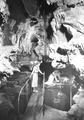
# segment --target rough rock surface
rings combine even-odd
[[[50,4],[57,3],[59,5],[64,5],[62,4],[69,5],[74,5],[79,4],[84,2],[83,0],[47,0],[48,5],[50,2]]]
[[[27,107],[27,109],[25,113],[25,117],[24,115],[23,120],[28,120],[26,119],[31,120],[35,119],[38,120],[69,120],[69,118],[67,116],[67,112],[58,110],[56,109],[54,109],[50,107],[46,107],[45,109],[44,116],[43,113],[42,109],[43,111],[43,109],[41,105],[41,103],[42,97],[40,91],[39,93],[35,93],[32,95]]]
[[[47,52],[50,54],[48,54],[51,59],[53,59],[52,63],[51,65],[55,68],[57,69],[57,66],[59,69],[66,68],[67,64],[74,65],[76,69],[79,73],[78,75],[84,76],[84,44],[84,17],[84,11],[83,0],[70,0],[72,1],[66,0],[47,0],[48,5],[49,4],[51,3],[52,4],[56,2],[59,7],[53,14],[54,14],[54,20],[50,19],[54,22],[51,23],[51,25],[53,29],[53,37],[52,43],[56,43],[54,45],[50,43],[48,47],[48,49],[51,45],[50,51]],[[24,53],[26,52],[28,56],[29,57],[30,57],[31,51],[32,48],[34,51],[33,55],[34,57],[33,58],[41,56],[45,54],[45,45],[43,41],[46,37],[45,26],[43,23],[45,21],[41,21],[39,22],[35,19],[31,21],[29,18],[29,21],[25,21],[20,24],[17,29],[18,29],[16,33],[15,34],[13,30],[11,34],[15,35],[13,40],[10,40],[14,43],[13,46],[5,46],[0,49],[1,56],[4,58],[0,58],[0,66],[4,68],[5,69],[0,69],[1,72],[12,73],[13,75],[13,71],[19,69],[14,69],[11,65],[9,60],[13,60],[9,58],[11,53],[12,52],[16,52],[16,56],[18,47],[21,48],[22,51],[20,51]],[[22,19],[19,19],[22,17],[23,19],[27,17],[28,17],[28,13],[34,16],[36,15],[38,10],[36,1],[25,0],[21,1],[16,1],[9,2],[11,0],[6,0],[10,3],[9,5],[9,9],[11,12],[11,16],[9,17],[14,17],[14,19],[18,20],[15,22],[19,22],[17,21]],[[66,112],[55,110],[57,109],[47,108],[46,109],[45,114],[43,117],[43,112],[36,108],[38,106],[34,106],[33,111],[32,113],[32,107],[33,105],[30,106],[28,106],[28,110],[26,114],[25,112],[25,120],[27,119],[32,120],[34,116],[36,118],[33,119],[40,120],[64,120],[68,120],[66,113]],[[14,84],[17,88],[21,87],[22,84],[20,84],[26,82],[24,81],[18,77],[19,80],[14,83]],[[32,99],[31,104],[32,104],[36,105],[35,101],[38,98],[34,99],[37,95],[30,98]],[[24,56],[23,55],[23,60],[21,64],[26,64],[26,60],[32,60],[29,58],[25,60]],[[69,72],[64,71],[69,75],[70,79],[73,77],[73,73],[71,74],[68,73],[70,72],[68,69]],[[9,81],[12,83],[12,75],[11,78]],[[19,41],[19,42],[18,46],[16,45],[17,41]],[[34,45],[34,41],[38,41],[40,42],[36,42]],[[40,23],[42,23],[43,26],[42,27]],[[8,30],[4,30],[5,33]],[[13,4],[13,5],[11,9],[11,6],[12,4]],[[34,56],[34,52],[35,54],[37,56]],[[13,35],[12,37],[9,39],[12,39]],[[34,115],[33,117],[32,115],[33,113]],[[17,59],[20,60],[20,59],[21,58]],[[13,3],[11,2],[14,2],[14,4]],[[28,5],[31,4],[30,6]],[[20,14],[19,16],[17,15]],[[27,65],[29,68],[28,64]],[[67,35],[68,33],[68,37]],[[33,48],[34,46],[34,50]],[[81,66],[80,64],[81,62]]]

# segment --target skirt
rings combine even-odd
[[[32,87],[38,87],[38,73],[36,72],[37,73],[33,73],[32,80]]]

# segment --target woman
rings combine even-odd
[[[43,74],[40,70],[39,65],[40,67],[41,62],[38,62],[38,60],[33,68],[32,75],[32,84],[33,92],[38,92],[38,73],[41,72],[39,73]]]

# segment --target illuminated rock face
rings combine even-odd
[[[75,5],[79,3],[84,2],[84,0],[69,0],[71,1],[67,0],[64,0],[64,3],[70,5],[75,4]]]
[[[74,100],[75,104],[73,104],[68,112],[69,115],[72,116],[73,116],[78,119],[84,120],[84,88],[80,87],[77,93],[73,96],[73,102]]]
[[[76,104],[82,109],[84,109],[84,105],[83,107],[84,101],[84,89],[80,87],[80,88],[77,94],[75,95],[74,95],[73,99]]]
[[[84,57],[82,53],[81,55],[80,48],[83,52],[84,50],[84,46],[83,48],[84,42],[84,25],[83,27],[84,23],[83,21],[84,13],[84,6],[77,6],[74,8],[69,8],[71,9],[65,8],[59,8],[58,10],[54,11],[54,17],[52,21],[51,20],[51,24],[53,31],[53,35],[54,39],[52,39],[52,47],[50,43],[50,45],[52,50],[50,53],[49,57],[53,59],[54,57],[54,60],[52,64],[55,68],[58,64],[55,63],[58,63],[59,61],[66,63],[67,63],[69,59],[69,64],[73,65],[74,67],[75,65],[76,70],[79,70],[81,74],[83,73],[84,69],[83,70],[84,66],[83,68],[84,61],[83,63],[84,59]],[[60,53],[59,51],[58,53],[58,49],[59,47],[62,52],[62,50],[66,51],[66,57],[65,55]],[[79,60],[79,57],[81,59]],[[80,61],[81,61],[82,62],[78,62]],[[67,35],[68,33],[68,37]],[[68,58],[67,56],[68,54]],[[68,59],[65,59],[66,58]]]
[[[64,5],[62,4],[70,5],[74,5],[79,4],[84,2],[84,0],[46,0],[48,4],[58,3],[56,4],[60,5]]]

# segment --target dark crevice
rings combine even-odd
[[[53,35],[53,30],[50,23],[51,23],[51,22],[54,17],[52,13],[50,17],[48,20],[48,25],[46,29],[47,37],[48,40],[51,40]]]
[[[2,13],[0,11],[0,27],[3,23],[3,19],[4,20],[2,16]]]
[[[40,12],[40,15],[45,16],[43,15],[48,15],[50,13],[54,13],[52,12],[58,8],[57,3],[51,4],[53,5],[48,5],[46,1],[47,0],[37,0],[37,4],[39,8]]]
[[[57,50],[57,54],[58,53],[62,55],[67,55],[67,50],[65,49],[63,49],[59,47]]]
[[[53,31],[51,26],[49,25],[46,30],[47,35],[47,39],[50,40],[51,39],[53,35]]]
[[[68,29],[62,25],[61,24],[60,31],[64,34],[65,34],[66,37],[68,42],[72,39],[73,36],[70,31],[66,30]]]
[[[35,36],[33,36],[31,40],[31,42],[38,42],[39,41],[37,37]]]
[[[70,4],[72,5],[67,5],[68,8],[74,8],[75,6],[75,4]]]

